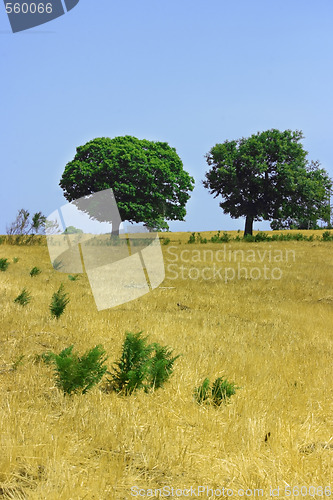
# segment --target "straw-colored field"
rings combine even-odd
[[[75,282],[52,268],[46,246],[0,245],[0,258],[9,258],[8,271],[0,272],[0,389],[0,498],[51,500],[156,498],[217,497],[270,497],[270,488],[280,498],[325,498],[333,487],[333,242],[277,242],[186,245],[189,234],[170,233],[170,244],[162,246],[166,270],[166,279],[159,288],[136,300],[111,309],[97,311],[87,278],[83,275]],[[152,394],[138,393],[128,397],[102,392],[99,385],[85,395],[65,396],[56,387],[51,367],[35,360],[35,356],[49,350],[57,352],[72,344],[81,353],[101,343],[109,355],[108,367],[118,359],[126,331],[137,332],[142,330],[154,341],[169,346],[182,355],[175,363],[174,374],[165,387]],[[222,374],[240,387],[227,405],[216,408],[195,404],[192,390],[207,377],[213,380]],[[62,281],[71,301],[60,320],[51,319],[49,309],[50,299]],[[24,286],[31,292],[32,300],[25,308],[13,302]],[[32,279],[28,272],[37,265],[43,272]],[[223,270],[212,279],[213,266]],[[199,493],[198,486],[213,489]]]

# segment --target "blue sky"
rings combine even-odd
[[[300,0],[272,2],[265,0],[150,0],[96,1],[80,0],[77,6],[65,15],[37,28],[12,34],[4,6],[0,6],[1,130],[0,234],[4,234],[20,207],[48,215],[66,202],[58,184],[67,162],[73,159],[76,147],[94,138],[127,135],[167,142],[178,151],[186,170],[196,179],[196,186],[188,203],[186,222],[169,223],[172,230],[185,231],[243,229],[244,219],[234,220],[223,214],[216,200],[202,186],[201,181],[208,168],[204,156],[215,143],[247,136],[270,128],[302,130],[305,136],[304,145],[311,159],[319,161],[333,177],[332,126],[333,116],[332,83],[333,36],[332,32],[333,4],[331,0]],[[269,229],[268,222],[254,224],[254,228]]]

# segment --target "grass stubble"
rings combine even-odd
[[[262,489],[267,499],[271,488],[281,487],[279,498],[284,498],[284,486],[333,486],[333,370],[333,262],[332,243],[299,241],[263,243],[229,242],[226,249],[295,249],[295,261],[277,263],[283,273],[280,280],[235,279],[226,283],[222,280],[174,279],[167,267],[171,259],[168,247],[174,252],[222,248],[217,244],[187,245],[188,233],[168,233],[171,243],[162,246],[166,267],[166,279],[159,288],[136,300],[98,313],[86,275],[75,281],[52,268],[46,246],[0,245],[0,258],[20,259],[0,276],[0,343],[0,498],[64,500],[75,499],[132,499],[131,487],[158,489],[167,486],[186,488],[206,485],[214,489],[225,487],[233,490],[236,497],[238,489]],[[103,382],[85,395],[66,396],[56,387],[52,368],[36,360],[36,355],[49,350],[57,352],[72,344],[81,353],[101,343],[108,354],[108,367],[118,359],[126,331],[137,332],[142,330],[154,342],[169,346],[182,355],[175,363],[173,376],[164,388],[152,394],[138,392],[126,397],[102,391]],[[240,387],[228,404],[217,408],[195,404],[192,391],[207,377],[213,380],[221,374]],[[52,295],[63,282],[70,301],[63,315],[57,321],[50,316],[49,307]],[[22,287],[29,288],[32,300],[23,308],[13,302]],[[199,269],[211,265],[206,262],[186,262],[187,266]],[[36,264],[43,271],[32,280],[28,271]],[[177,308],[177,303],[186,304],[186,309]]]

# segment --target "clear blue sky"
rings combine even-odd
[[[247,136],[270,128],[302,130],[305,136],[304,144],[310,159],[317,160],[333,175],[332,129],[333,115],[333,29],[333,0],[281,0],[274,2],[266,0],[141,0],[95,1],[81,0],[75,8],[62,17],[36,28],[15,34],[11,32],[4,5],[0,5],[1,96],[1,162],[0,235],[5,233],[6,225],[14,220],[18,209],[23,208],[48,215],[66,202],[58,185],[66,163],[74,158],[76,147],[96,137],[127,135],[167,142],[176,149],[183,161],[184,167],[196,180],[196,186],[188,203],[186,222],[169,223],[172,230],[191,231],[243,228],[244,220],[234,220],[223,214],[216,201],[200,184],[208,167],[203,157],[215,143]],[[269,229],[269,223],[255,223],[254,228]]]

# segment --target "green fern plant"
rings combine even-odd
[[[14,299],[14,303],[17,303],[21,305],[21,306],[25,306],[29,303],[31,299],[31,295],[30,294],[26,289],[27,288],[23,288],[22,292]]]
[[[149,368],[149,372],[148,383],[146,386],[146,390],[150,388],[155,389],[161,388],[164,384],[169,378],[173,372],[173,365],[176,359],[177,359],[181,356],[179,355],[172,357],[173,350],[166,346],[162,346],[157,343],[152,344],[154,354],[151,358]]]
[[[37,267],[36,266],[32,268],[30,272],[30,276],[32,277],[36,276],[41,273],[41,270]]]
[[[134,333],[127,332],[123,345],[120,360],[114,364],[113,372],[110,373],[112,377],[110,381],[113,389],[117,392],[122,392],[126,395],[130,394],[136,390],[144,387],[144,381],[148,374],[149,368],[149,360],[153,347],[147,344],[147,337],[141,337],[142,332]]]
[[[69,302],[68,294],[64,292],[64,288],[62,283],[57,292],[54,293],[52,297],[51,303],[49,307],[50,308],[51,316],[56,318],[57,320],[62,315],[66,307]]]
[[[71,281],[75,281],[79,279],[79,275],[77,274],[73,275],[68,275],[68,279]]]
[[[142,332],[136,333],[127,332],[125,338],[122,349],[122,353],[119,361],[115,363],[112,372],[108,372],[111,376],[109,383],[112,389],[118,392],[126,395],[131,394],[137,390],[142,389],[146,392],[162,387],[171,375],[173,371],[173,365],[175,361],[179,356],[172,357],[172,350],[168,347],[160,346],[158,343],[148,344],[148,337],[143,337]]]
[[[206,378],[200,386],[194,389],[194,396],[197,402],[200,404],[207,402],[208,399],[210,394],[210,382],[208,378]]]
[[[73,352],[73,345],[66,348],[57,355],[51,352],[45,353],[42,357],[43,361],[48,364],[53,363],[55,367],[56,381],[56,385],[63,390],[64,394],[70,394],[80,392],[84,394],[94,386],[101,380],[107,369],[105,362],[107,358],[104,350],[102,346],[98,345],[88,351],[81,357]]]
[[[0,261],[0,271],[4,271],[3,272],[7,270],[9,265],[8,259],[6,258],[1,258]]]
[[[200,386],[194,389],[194,397],[198,404],[211,404],[214,406],[219,406],[223,403],[227,403],[231,396],[234,395],[239,387],[236,387],[235,384],[230,382],[222,377],[218,377],[211,386],[208,378],[206,378]]]

